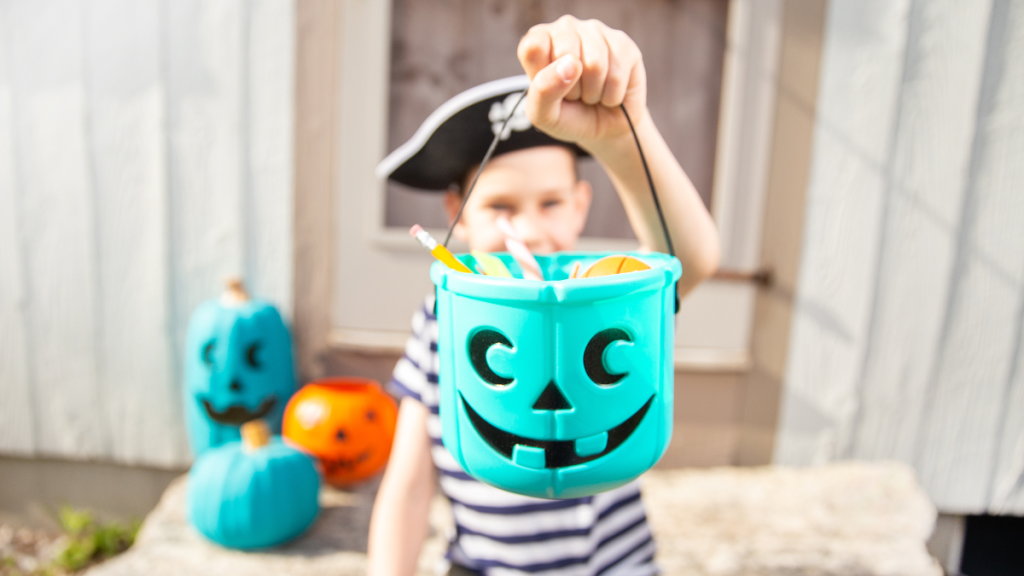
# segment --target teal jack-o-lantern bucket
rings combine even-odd
[[[440,359],[440,410],[443,443],[469,475],[510,492],[545,498],[569,498],[594,494],[627,483],[654,465],[667,447],[672,431],[675,283],[682,273],[678,259],[661,253],[630,254],[652,267],[646,270],[585,279],[567,279],[575,261],[587,265],[609,254],[576,252],[536,257],[548,281],[534,281],[456,272],[437,261],[430,270],[437,292],[438,351]],[[519,269],[509,254],[496,254],[510,269]]]
[[[244,423],[259,418],[267,421],[273,432],[280,433],[284,408],[296,388],[296,384],[290,335],[279,313],[269,302],[249,298],[238,280],[233,280],[222,298],[205,302],[194,311],[189,323],[185,352],[185,381],[183,389],[186,426],[193,455],[198,456],[208,449],[240,438],[239,427]]]

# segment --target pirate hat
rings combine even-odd
[[[569,147],[578,156],[587,155],[579,146],[555,139],[533,127],[525,113],[525,101],[516,106],[522,94],[529,86],[528,76],[521,75],[484,83],[458,94],[437,108],[424,122],[412,137],[378,164],[376,171],[378,177],[387,178],[412,187],[428,190],[444,190],[450,185],[460,183],[469,169],[480,162],[496,134],[503,132],[493,155],[543,145],[560,145]],[[512,115],[502,132],[502,126],[511,112]]]

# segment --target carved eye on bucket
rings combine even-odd
[[[632,342],[631,338],[628,333],[621,329],[615,328],[610,328],[601,331],[591,338],[584,351],[584,367],[589,378],[597,384],[606,385],[615,384],[628,374],[628,372],[612,373],[605,364],[605,351],[616,341]]]
[[[498,344],[508,348],[512,348],[511,342],[502,334],[494,330],[485,329],[477,332],[471,337],[468,346],[469,358],[472,365],[481,378],[490,384],[499,385],[506,385],[512,383],[512,378],[507,378],[496,373],[487,362],[487,352],[493,345]]]

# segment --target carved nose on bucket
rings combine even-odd
[[[548,384],[532,407],[535,410],[565,410],[573,408],[563,394],[552,380]]]

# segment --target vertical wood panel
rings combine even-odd
[[[782,16],[783,25],[778,68],[778,93],[773,118],[771,157],[766,189],[763,236],[761,240],[761,263],[774,271],[774,284],[769,290],[757,290],[750,348],[752,367],[744,380],[742,398],[742,426],[736,462],[742,465],[762,465],[770,462],[774,448],[789,347],[794,303],[792,296],[796,290],[804,228],[806,196],[814,146],[813,138],[827,8],[827,0],[786,0]]]
[[[104,400],[103,413],[112,442],[108,456],[125,463],[180,464],[186,457],[179,385],[175,375],[171,344],[166,172],[165,101],[161,75],[160,5],[157,0],[100,0],[87,3],[85,51],[87,60],[91,134],[89,145],[95,177],[100,299],[97,310],[101,319],[100,374]]]
[[[297,35],[296,44],[294,194],[294,289],[293,335],[302,380],[325,376],[324,357],[328,347],[327,338],[331,323],[331,280],[334,263],[332,231],[335,173],[333,169],[334,151],[334,118],[338,41],[338,5],[332,0],[296,0]]]
[[[767,1],[735,0],[730,7],[728,36],[737,40],[727,45],[723,73],[721,122],[715,160],[713,213],[717,222],[722,249],[721,268],[754,269],[760,265],[761,259],[757,249],[761,244],[765,191],[772,147],[763,144],[771,140],[775,121],[775,108],[780,62],[781,27],[784,3],[780,0]]]
[[[26,323],[27,296],[25,290],[22,232],[18,217],[20,213],[18,197],[14,117],[14,91],[11,80],[10,53],[12,26],[9,3],[0,3],[0,343],[0,410],[0,451],[17,454],[31,454],[35,448],[34,420]]]
[[[247,215],[247,270],[254,293],[274,302],[285,317],[290,317],[292,309],[292,236],[293,208],[292,195],[294,79],[295,8],[293,0],[256,0],[248,4],[247,51],[248,84],[245,88],[248,100],[246,122],[248,126],[247,161],[250,210]]]
[[[200,302],[220,294],[226,274],[245,274],[245,184],[247,169],[245,162],[244,123],[247,113],[243,91],[245,87],[246,5],[239,1],[205,2],[198,0],[176,0],[166,2],[167,43],[165,50],[168,74],[166,79],[169,102],[169,181],[173,191],[171,207],[172,211],[174,320],[178,350],[183,349],[188,318],[191,312]]]
[[[35,415],[40,422],[37,448],[41,453],[93,457],[107,454],[110,441],[102,420],[104,398],[97,380],[97,338],[100,328],[95,307],[98,300],[93,189],[87,150],[87,106],[83,84],[82,13],[79,2],[50,0],[43,2],[14,2],[10,6],[12,80],[19,95],[15,127],[21,204],[20,223],[26,233],[24,257],[27,265],[28,329],[32,339],[31,358]]]
[[[964,513],[983,511],[993,463],[997,416],[1015,347],[1013,318],[1019,299],[1017,292],[981,259],[969,256],[959,272],[943,345],[926,418],[921,427],[917,458],[917,468],[924,487],[941,510]]]
[[[914,3],[911,18],[892,161],[887,185],[884,223],[879,235],[882,241],[870,331],[861,381],[860,401],[851,443],[842,454],[862,458],[895,458],[913,464],[918,431],[934,369],[953,269],[972,147],[990,8],[989,2],[964,3],[952,0]]]
[[[907,30],[908,2],[835,0],[829,6],[819,88],[814,155],[808,187],[803,253],[787,369],[786,389],[782,402],[779,433],[774,456],[775,462],[798,464],[825,461],[835,457],[846,440],[857,406],[856,376],[863,354],[872,300],[870,287],[874,284],[886,167],[890,151]]]
[[[1020,253],[1019,224],[1024,221],[1024,198],[1021,193],[1021,184],[1024,180],[1024,108],[1024,39],[1024,7],[1018,2],[1000,1],[997,6],[1003,44],[998,62],[1000,68],[999,81],[985,125],[985,137],[991,152],[985,156],[987,161],[980,171],[983,176],[978,180],[992,187],[991,194],[978,209],[995,228],[991,230],[979,230],[976,240],[982,253],[991,258],[1004,270],[1011,271],[1018,293],[1015,336],[1017,347],[1005,394],[1000,401],[995,464],[988,503],[989,510],[994,513],[1024,515],[1024,338],[1022,332],[1024,325],[1024,259]],[[999,36],[993,31],[992,37],[995,41]]]
[[[1024,244],[1020,240],[1020,224],[1024,219],[1024,198],[1021,194],[1024,151],[1024,75],[1021,64],[1024,53],[1024,11],[1014,3],[998,2],[993,9],[984,76],[965,225],[959,249],[958,276],[953,293],[929,417],[923,426],[918,467],[926,488],[939,505],[952,510],[981,511],[990,508],[1024,511],[1020,498],[1022,430],[1019,383],[1022,311],[1024,304]],[[1012,485],[1018,484],[1014,501]]]
[[[1024,512],[1024,246],[1018,237],[1024,209],[1020,188],[1024,171],[1024,8],[1014,2],[914,2],[908,18],[882,18],[875,6],[835,0],[830,5],[798,299],[776,461],[801,464],[842,457],[895,458],[914,464],[924,487],[940,509],[954,513]],[[865,196],[882,198],[875,211],[866,209]],[[890,45],[889,53],[870,49]],[[897,21],[905,19],[903,36]]]
[[[225,274],[246,274],[255,290],[290,311],[292,287],[292,135],[294,23],[293,0],[260,0],[253,3],[150,0],[47,0],[39,2],[0,2],[0,271],[0,453],[107,459],[132,464],[179,466],[188,462],[181,405],[180,351],[190,313],[197,303],[218,294]]]

